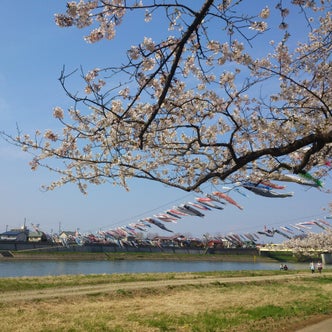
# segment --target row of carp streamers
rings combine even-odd
[[[279,190],[285,189],[285,186],[278,185],[269,181],[263,181],[259,183],[245,182],[237,183],[233,188],[223,187],[224,192],[214,190],[211,194],[207,194],[203,197],[196,197],[194,202],[188,202],[184,203],[152,216],[141,219],[134,223],[105,231],[99,231],[99,235],[111,242],[121,245],[121,240],[132,237],[136,238],[138,232],[147,232],[154,225],[167,232],[173,233],[174,231],[165,226],[168,224],[176,223],[181,219],[189,216],[204,217],[205,213],[213,209],[223,210],[228,202],[241,210],[244,208],[227,194],[232,191],[248,197],[244,189],[261,196],[272,198],[284,198],[293,196],[294,192],[283,192]],[[230,234],[223,237],[232,243],[238,245],[248,241],[257,241],[260,235],[271,237],[277,234],[289,239],[298,234],[310,232],[313,226],[317,226],[325,230],[331,227],[327,221],[323,220],[313,220],[289,225],[281,226],[276,229],[269,229],[265,226],[263,230],[254,233],[236,234]],[[299,175],[291,174],[284,175],[283,181],[294,182],[302,185],[321,189],[322,183],[307,173]],[[77,243],[82,243],[81,239],[77,239]]]

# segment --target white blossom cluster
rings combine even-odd
[[[332,253],[332,230],[327,230],[321,233],[308,233],[305,237],[299,238],[293,238],[287,241],[282,244],[283,248],[287,249],[291,249],[295,254],[300,254],[309,256],[314,254],[318,251],[319,252]]]
[[[127,188],[127,180],[133,177],[153,180],[187,190],[198,190],[203,183],[225,181],[234,182],[249,178],[256,181],[266,178],[277,179],[285,169],[289,172],[309,171],[317,178],[326,176],[330,169],[332,134],[331,102],[332,98],[331,33],[332,29],[331,0],[319,1],[276,1],[277,5],[270,7],[271,2],[263,1],[257,13],[242,12],[240,8],[250,8],[251,0],[239,2],[208,0],[190,6],[187,1],[82,0],[68,2],[66,12],[55,16],[56,23],[61,27],[75,26],[79,28],[90,27],[92,32],[84,38],[91,44],[102,39],[113,39],[127,12],[144,11],[143,24],[153,24],[153,17],[167,17],[165,30],[173,33],[159,40],[144,35],[139,45],[128,45],[127,63],[105,69],[95,68],[84,75],[85,87],[81,95],[71,95],[75,106],[65,110],[58,106],[53,109],[53,116],[63,124],[63,133],[56,133],[51,130],[37,131],[34,136],[20,134],[14,139],[15,143],[34,154],[31,166],[34,170],[41,165],[59,173],[61,178],[46,188],[51,189],[69,182],[76,182],[84,193],[88,183],[99,184],[107,181]],[[303,19],[302,37],[295,41],[290,36],[299,28],[292,25],[291,13]],[[66,90],[66,75],[62,74],[61,82]]]

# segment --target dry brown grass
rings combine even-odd
[[[177,286],[172,285],[168,286],[166,281],[159,287],[149,287],[149,282],[145,282],[145,286],[131,289],[119,288],[93,294],[75,293],[62,294],[57,298],[57,289],[52,289],[54,295],[50,298],[30,299],[24,296],[24,292],[18,292],[16,300],[1,303],[0,331],[10,332],[15,331],[108,331],[212,331],[195,325],[196,318],[205,313],[214,313],[227,319],[236,318],[241,312],[261,306],[270,305],[282,307],[288,307],[300,303],[309,305],[312,298],[317,298],[317,294],[325,294],[331,298],[332,292],[332,284],[325,282],[314,284],[309,280],[299,278],[286,281],[273,281],[269,280],[259,282],[226,284],[222,283],[192,284],[192,279],[187,282]],[[294,331],[296,327],[301,325],[303,318],[296,316],[292,318],[277,319],[269,317],[260,321],[249,320],[242,322],[238,322],[236,326],[225,329],[221,326],[217,331],[234,331],[238,332],[257,331]],[[150,323],[158,318],[162,320],[164,316],[166,327],[155,326]],[[332,312],[332,303],[330,302],[330,312]]]

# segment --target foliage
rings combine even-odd
[[[66,13],[56,15],[56,24],[63,27],[91,28],[85,39],[88,43],[114,39],[121,24],[126,25],[125,17],[143,14],[150,31],[160,31],[159,37],[143,36],[137,45],[129,45],[122,64],[111,64],[106,68],[95,68],[82,75],[85,86],[83,91],[73,94],[66,83],[72,74],[62,71],[60,81],[74,105],[66,111],[58,106],[54,108],[54,116],[63,126],[62,134],[48,130],[30,135],[19,132],[16,137],[2,133],[5,138],[33,154],[31,169],[43,166],[60,174],[60,178],[45,188],[51,189],[69,182],[76,182],[83,193],[89,184],[100,184],[106,181],[128,188],[128,179],[135,178],[152,180],[189,191],[198,190],[203,183],[225,181],[233,182],[246,180],[283,179],[284,171],[306,175],[311,171],[315,178],[326,176],[330,166],[332,134],[331,125],[331,79],[332,75],[331,56],[331,0],[308,0],[276,1],[271,8],[271,1],[260,1],[258,5],[250,0],[230,1],[207,0],[203,1],[165,0],[148,1],[128,0],[68,1]]]
[[[283,243],[283,247],[288,249],[292,249],[296,255],[317,256],[317,252],[326,253],[332,253],[332,230],[327,230],[321,233],[315,234],[317,233],[311,233],[304,237],[293,238]]]
[[[267,254],[267,256],[276,260],[280,262],[295,262],[297,261],[294,256],[293,252],[277,251],[269,251]]]

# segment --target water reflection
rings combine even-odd
[[[0,262],[0,277],[42,276],[46,276],[81,274],[109,274],[118,273],[173,272],[193,272],[216,271],[229,271],[252,270],[279,270],[279,263],[243,262],[228,262],[190,261],[186,262],[182,261],[125,261],[127,260],[119,261],[48,261],[6,261]],[[304,269],[308,268],[307,264],[295,264],[287,263],[289,269],[294,270]]]

